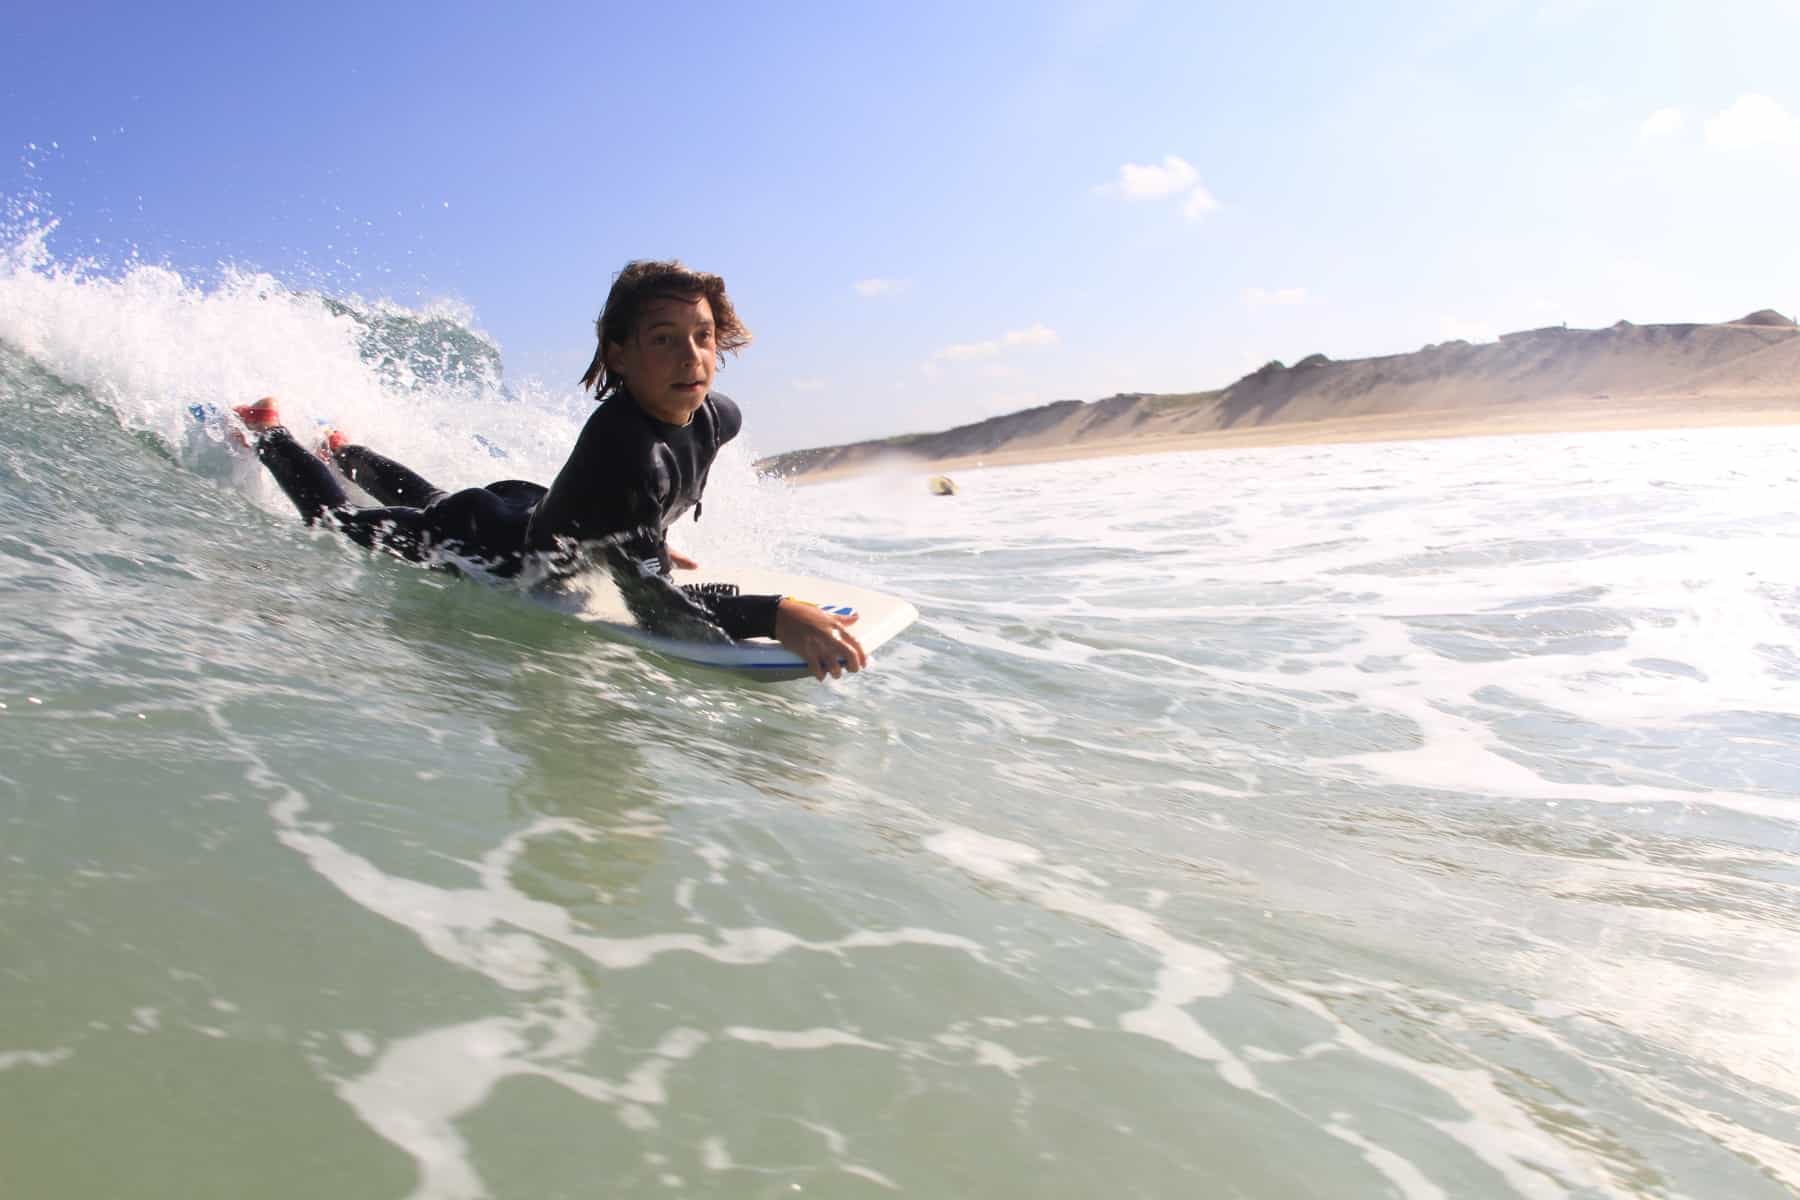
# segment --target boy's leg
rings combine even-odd
[[[334,522],[343,533],[364,547],[385,550],[413,562],[427,561],[426,522],[423,510],[408,505],[379,508],[343,509],[332,514]]]
[[[355,508],[325,461],[303,448],[281,424],[273,397],[233,409],[248,430],[257,435],[256,452],[309,524],[326,521],[366,548],[386,550],[413,561],[426,561],[427,544],[444,546],[488,563],[507,574],[516,571],[531,503],[543,489],[525,483],[518,488],[533,490],[521,496],[469,488],[453,497],[436,489],[416,473],[363,447],[347,445],[336,438],[327,439],[327,447],[349,475],[378,498],[415,499],[417,503],[394,503],[378,508]]]
[[[256,442],[256,453],[309,525],[324,519],[335,511],[348,508],[348,496],[326,465],[306,449],[280,424],[261,429]]]
[[[385,505],[423,507],[447,495],[427,480],[402,464],[381,455],[362,445],[343,443],[330,445],[331,457],[346,477]]]
[[[281,425],[263,427],[256,443],[257,454],[309,525],[325,521],[365,547],[388,550],[408,560],[423,561],[425,550],[421,509],[413,507],[355,508],[349,505],[347,494],[324,462],[308,451]]]

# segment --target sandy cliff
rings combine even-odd
[[[1316,354],[1288,366],[1274,361],[1220,390],[1176,395],[1124,394],[1093,402],[1067,400],[939,432],[792,452],[761,461],[759,469],[783,476],[839,474],[897,461],[916,465],[1016,461],[1162,449],[1566,428],[1703,424],[1739,420],[1800,420],[1800,328],[1782,314],[1764,309],[1736,321],[1713,324],[1635,325],[1624,322],[1594,330],[1553,327],[1504,335],[1495,343],[1445,342],[1406,354],[1337,362]]]

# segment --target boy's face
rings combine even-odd
[[[660,298],[650,302],[624,344],[607,346],[608,368],[623,377],[632,397],[650,415],[671,425],[686,425],[711,388],[717,365],[714,321],[710,303],[704,296],[691,300]]]

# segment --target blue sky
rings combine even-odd
[[[503,349],[510,374],[570,388],[592,354],[591,324],[616,269],[631,257],[672,256],[724,275],[757,341],[722,373],[761,452],[936,428],[1058,399],[1218,387],[1267,359],[1378,354],[1535,325],[1728,319],[1758,307],[1800,310],[1800,2],[1487,0],[1471,3],[721,5],[459,4],[252,6],[26,4],[13,10],[0,90],[1,193],[43,196],[62,223],[52,244],[59,257],[139,255],[202,274],[227,261],[344,293],[464,303]]]

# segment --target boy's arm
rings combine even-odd
[[[526,533],[527,551],[551,556],[556,576],[574,572],[589,564],[606,566],[635,620],[649,632],[701,641],[719,641],[723,636],[714,614],[674,587],[666,577],[669,562],[656,491],[660,481],[649,465],[620,461],[616,431],[609,429],[602,410],[597,410],[584,428],[567,461],[532,514]]]
[[[600,409],[586,423],[571,453],[542,500],[535,506],[527,529],[526,546],[530,552],[547,553],[629,531],[642,523],[638,510],[642,503],[634,499],[628,488],[620,488],[620,467],[606,451],[607,435]]]
[[[710,595],[702,588],[690,591],[683,588],[684,594],[707,611],[714,623],[735,639],[758,637],[775,638],[777,633],[777,614],[784,597],[777,595]]]

